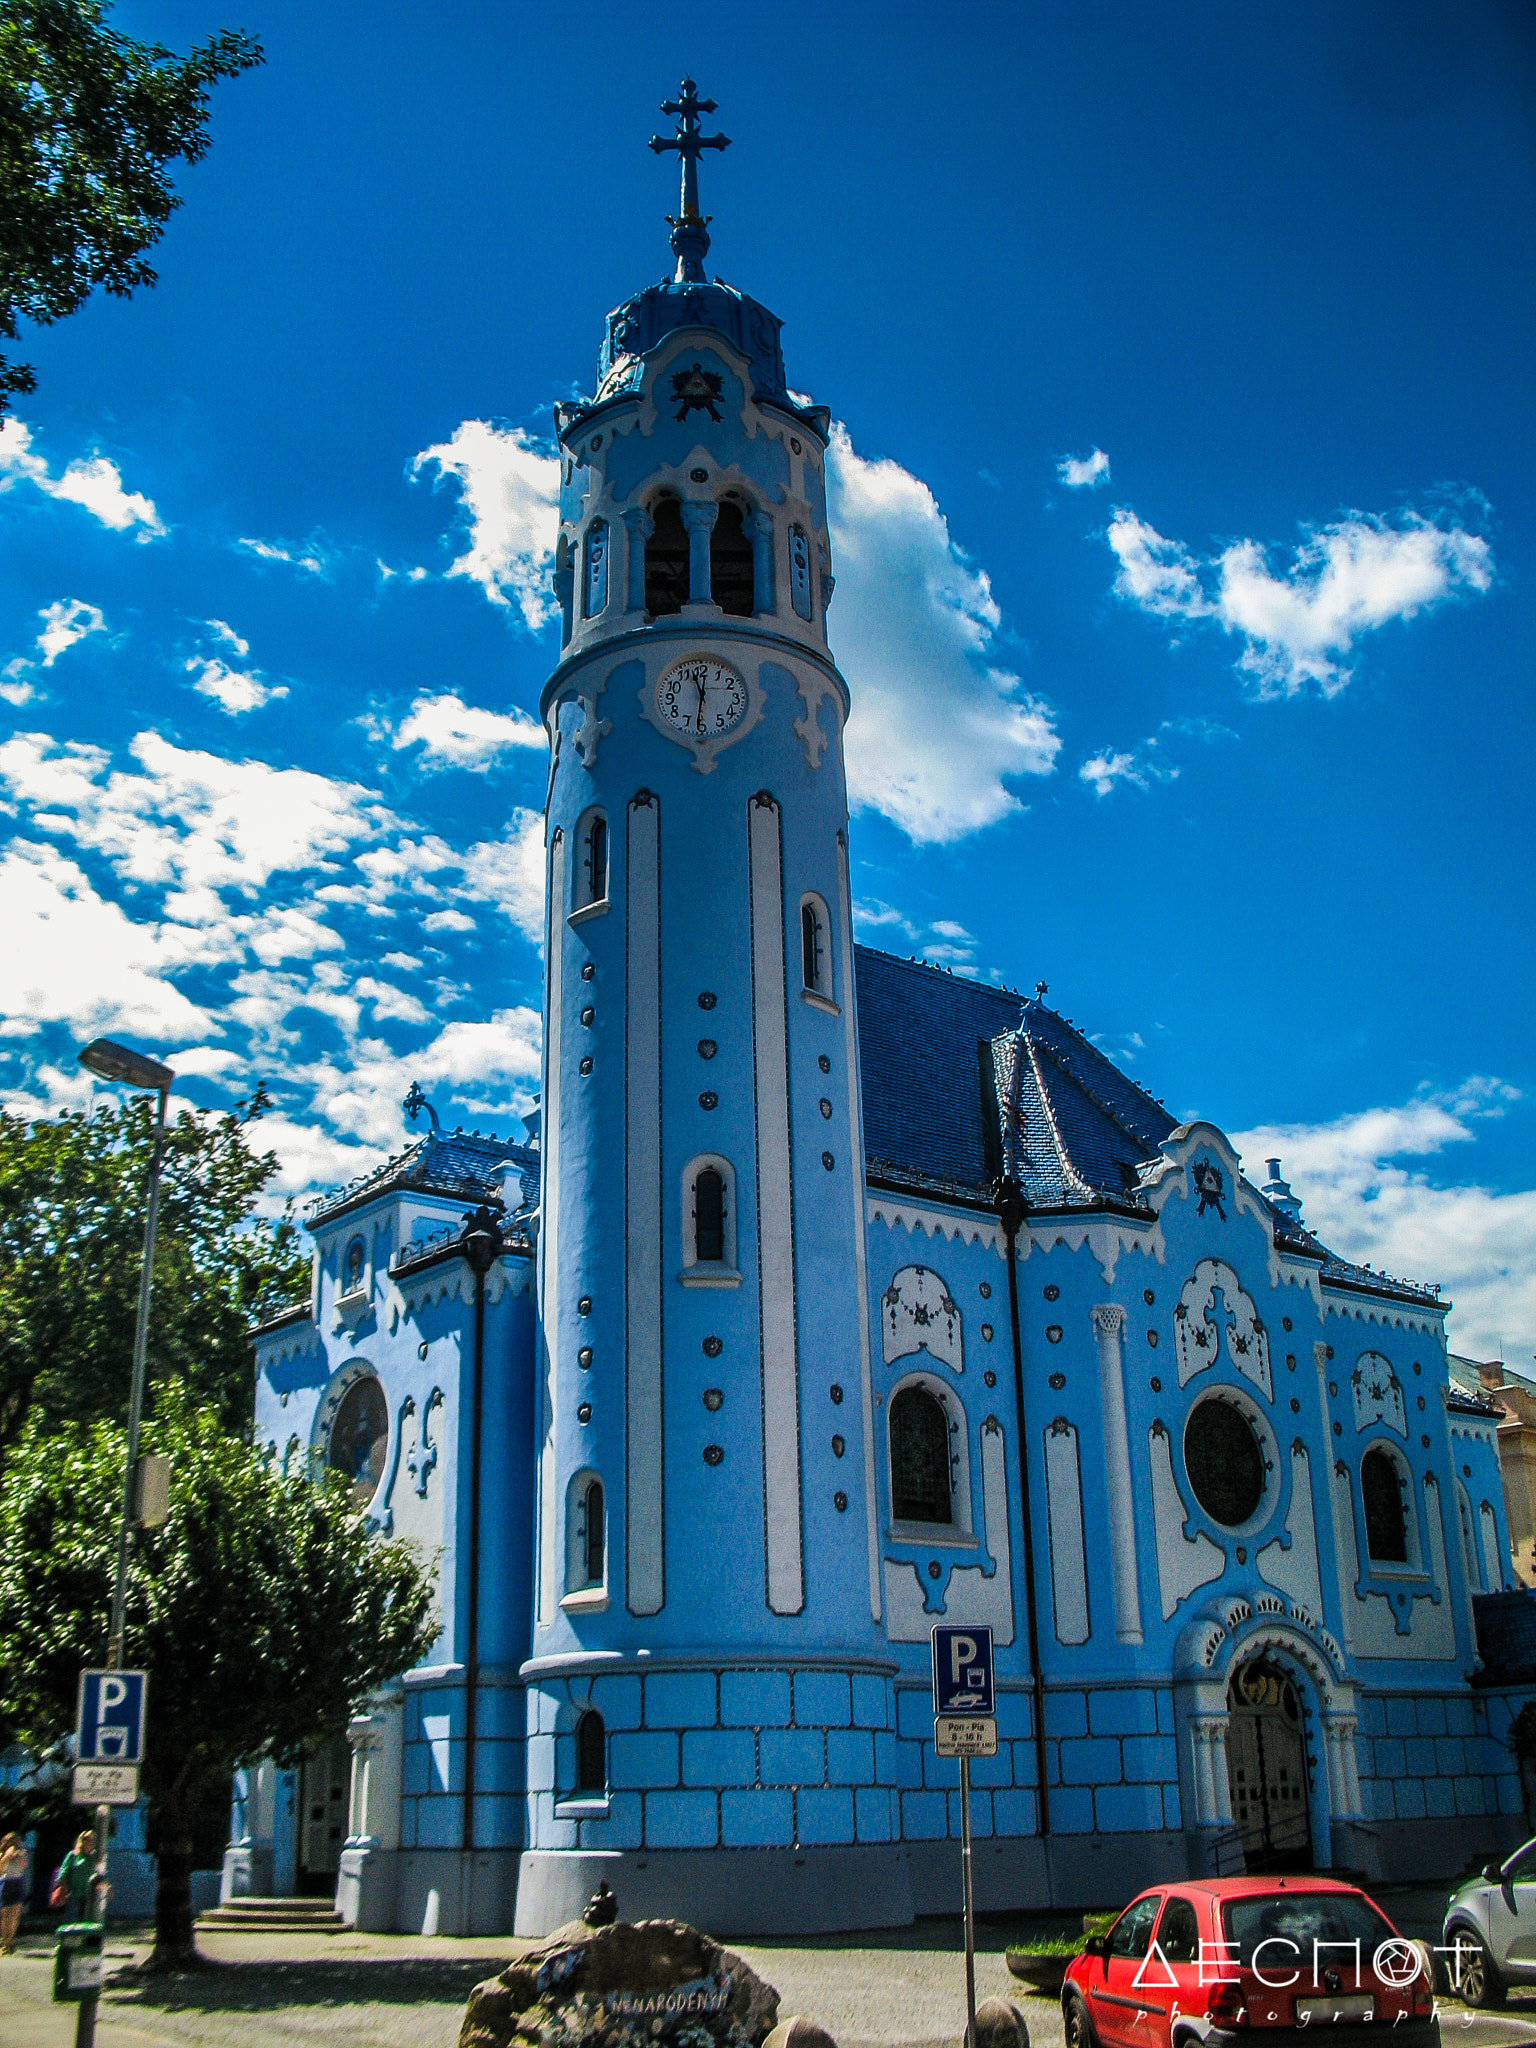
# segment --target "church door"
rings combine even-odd
[[[301,1818],[297,1888],[301,1894],[331,1895],[334,1891],[348,1821],[351,1760],[350,1744],[342,1737],[306,1756],[301,1770]]]
[[[1307,1871],[1313,1864],[1301,1703],[1293,1680],[1277,1666],[1262,1658],[1235,1672],[1228,1691],[1227,1756],[1231,1805],[1247,1872]]]

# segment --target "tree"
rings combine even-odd
[[[152,1102],[142,1097],[34,1123],[0,1112],[0,1461],[19,1436],[30,1409],[37,1407],[49,1422],[126,1417],[154,1121]],[[307,1295],[309,1265],[291,1217],[259,1223],[252,1208],[277,1167],[274,1153],[257,1153],[249,1140],[268,1103],[261,1089],[223,1117],[182,1111],[170,1130],[162,1186],[148,1352],[149,1386],[176,1377],[217,1408],[230,1429],[248,1431],[251,1411],[250,1321]]]
[[[316,1742],[342,1734],[353,1712],[422,1657],[436,1638],[432,1578],[408,1543],[371,1536],[338,1475],[284,1477],[261,1452],[228,1435],[212,1410],[170,1386],[145,1434],[147,1446],[172,1457],[171,1515],[162,1528],[138,1536],[128,1578],[125,1664],[150,1672],[146,1756],[141,1780],[159,1856],[153,1970],[183,1968],[196,1961],[190,1903],[191,1827],[200,1804],[227,1787],[234,1770],[268,1753],[287,1766]],[[17,1739],[37,1755],[73,1725],[79,1669],[102,1656],[109,1615],[125,1447],[125,1431],[101,1421],[48,1434],[35,1414],[10,1460],[0,1501],[0,1742]]]
[[[47,325],[79,309],[98,286],[122,298],[158,280],[144,253],[158,241],[172,212],[182,204],[166,173],[170,163],[198,161],[207,150],[207,86],[264,62],[259,42],[240,32],[222,31],[181,59],[158,44],[140,44],[107,28],[103,0],[0,0],[0,336],[14,341],[19,317]],[[36,388],[32,368],[0,359],[0,413],[12,397]]]

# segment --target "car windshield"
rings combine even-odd
[[[1380,1944],[1395,1938],[1391,1926],[1369,1900],[1357,1892],[1285,1892],[1245,1896],[1225,1903],[1224,1921],[1228,1951],[1225,1959],[1248,1971],[1256,1966],[1266,1972],[1301,1970],[1304,1975],[1334,1967],[1367,1967]]]

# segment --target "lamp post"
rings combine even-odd
[[[144,1245],[136,1319],[122,1508],[119,1525],[115,1579],[107,1651],[107,1668],[116,1670],[122,1667],[126,1598],[126,1574],[129,1532],[135,1515],[135,1493],[159,1194],[169,1092],[175,1075],[166,1065],[106,1038],[97,1038],[77,1055],[82,1066],[105,1079],[157,1092],[159,1100],[149,1178]],[[96,1881],[104,1916],[110,1807],[101,1805],[96,1814]],[[94,2022],[94,2001],[82,2001],[82,2029],[85,2024],[85,2003],[90,2003]]]

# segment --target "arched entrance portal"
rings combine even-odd
[[[1296,1683],[1277,1661],[1262,1655],[1235,1670],[1228,1687],[1228,1722],[1226,1748],[1231,1809],[1248,1873],[1310,1870],[1314,1868],[1302,1704]]]

